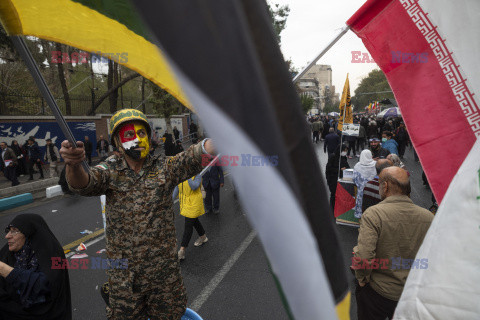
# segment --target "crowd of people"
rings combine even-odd
[[[356,279],[356,292],[355,290],[358,320],[377,320],[392,319],[397,304],[402,292],[410,269],[418,266],[420,262],[415,260],[417,252],[433,219],[433,211],[415,205],[410,198],[411,189],[410,174],[402,161],[406,148],[410,143],[408,133],[401,118],[377,119],[364,115],[356,115],[353,122],[360,125],[359,136],[346,136],[337,130],[337,119],[327,117],[312,117],[308,119],[311,126],[313,143],[324,140],[323,151],[329,155],[326,167],[326,180],[331,193],[330,204],[334,210],[337,183],[343,176],[343,171],[350,168],[348,160],[356,156],[360,160],[354,165],[352,181],[355,185],[355,198],[354,215],[359,221],[359,231],[357,244],[353,249],[352,265],[351,269]],[[428,259],[421,259],[424,263],[428,263]]]

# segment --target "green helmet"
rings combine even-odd
[[[114,138],[120,126],[124,123],[130,121],[139,121],[144,123],[150,140],[151,138],[151,128],[148,122],[145,114],[138,110],[134,109],[123,109],[118,111],[111,117],[109,125],[110,140],[113,146],[116,143]]]

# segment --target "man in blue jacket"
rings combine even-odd
[[[31,138],[30,137],[27,141],[26,149],[28,157],[28,161],[29,175],[30,176],[29,180],[33,180],[33,177],[34,165],[36,165],[39,171],[41,176],[40,178],[42,179],[44,178],[44,174],[43,172],[41,159],[42,157],[41,152],[39,148],[37,143]]]
[[[221,167],[217,165],[214,165],[203,175],[202,184],[206,193],[206,196],[204,200],[205,210],[206,212],[211,213],[212,211],[212,195],[213,197],[213,211],[215,214],[219,214],[220,196],[219,188],[224,186],[224,178],[223,171]]]
[[[389,131],[384,131],[382,134],[382,147],[390,152],[390,153],[398,155],[398,143],[393,139],[393,134]]]
[[[329,156],[335,152],[335,150],[340,143],[340,138],[338,134],[335,131],[334,127],[330,127],[329,132],[329,134],[325,137],[324,146],[324,152],[328,152]]]

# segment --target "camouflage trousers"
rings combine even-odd
[[[154,284],[158,282],[143,276],[134,276],[127,270],[116,270],[109,273],[109,283],[110,287],[109,304],[107,307],[107,319],[112,320],[180,320],[185,313],[187,300],[186,293],[181,275],[175,273],[170,275],[160,284]],[[156,273],[162,273],[158,269]]]

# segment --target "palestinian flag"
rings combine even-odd
[[[11,1],[2,1],[0,16],[10,34],[26,34],[66,43],[84,50],[96,52],[129,52],[126,65],[167,89],[182,101],[188,101],[193,106],[207,128],[220,152],[225,155],[275,156],[279,165],[247,166],[231,166],[230,170],[234,178],[240,198],[252,225],[257,230],[292,315],[297,319],[349,319],[350,294],[342,255],[320,168],[296,93],[282,55],[276,42],[266,2],[257,0],[137,1],[133,2],[142,17],[125,1]]]
[[[20,35],[33,36],[69,45],[91,53],[109,58],[139,73],[143,76],[169,92],[185,105],[189,107],[189,103],[170,69],[163,55],[152,42],[147,30],[129,0],[102,1],[86,0],[50,0],[46,1],[26,0],[1,0],[0,5],[0,19],[5,29],[9,35]]]
[[[335,304],[340,318],[349,318],[349,291],[343,259],[319,165],[311,141],[311,135],[302,115],[300,104],[282,55],[276,42],[266,3],[256,0],[230,1],[161,1],[134,1],[168,60],[181,86],[213,138],[220,152],[225,155],[278,156],[278,166],[234,166],[230,168],[243,205],[253,226],[257,231],[295,319],[336,319]]]
[[[480,66],[478,62],[480,19],[480,0],[441,1],[433,0],[370,0],[365,3],[347,23],[362,40],[376,62],[385,74],[397,101],[411,138],[436,198],[441,203],[434,220],[417,255],[417,259],[428,259],[428,269],[411,269],[395,314],[394,319],[478,319],[480,315],[480,274],[478,270],[480,259],[478,252],[480,245],[479,227],[480,223],[480,111],[479,105],[480,75]]]
[[[335,197],[335,202],[334,215],[336,219],[336,223],[339,224],[351,226],[359,226],[359,219],[354,216],[356,200],[356,188],[354,183],[350,181],[337,181],[337,187]]]

